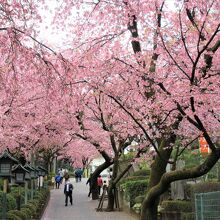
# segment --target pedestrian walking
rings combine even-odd
[[[55,176],[56,188],[56,189],[60,189],[59,188],[61,181],[61,177],[59,173]]]
[[[61,178],[60,183],[61,184],[62,184],[64,173],[63,169],[62,168],[58,171],[59,173]]]
[[[91,193],[91,183],[92,185],[91,181],[92,173],[91,173],[89,178],[88,179],[86,183],[86,185],[89,184],[89,190],[88,197],[90,197]]]
[[[72,195],[73,187],[72,183],[70,183],[69,179],[66,179],[64,188],[65,200],[65,206],[68,206],[68,196],[69,198],[70,203],[72,206]]]

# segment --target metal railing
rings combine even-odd
[[[195,194],[195,204],[196,216],[196,220],[219,220],[220,218],[220,191],[215,192],[203,193]]]

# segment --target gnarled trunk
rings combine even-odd
[[[92,199],[95,200],[99,198],[98,187],[97,183],[97,179],[101,172],[107,168],[114,163],[113,162],[112,160],[106,160],[103,164],[99,165],[94,172],[91,177],[91,185]]]
[[[159,150],[158,148],[159,153],[160,154],[156,156],[154,161],[151,167],[151,172],[148,187],[148,194],[152,187],[153,187],[159,183],[161,179],[161,178],[166,171],[166,167],[170,157],[171,156],[172,148],[165,148],[167,145],[167,141],[163,140],[161,140]],[[144,219],[153,220],[157,220],[157,209],[159,202],[160,195],[156,198],[148,202],[144,205],[142,205],[142,207],[141,220],[146,220]]]
[[[113,170],[112,177],[109,184],[108,189],[108,203],[106,211],[112,211],[114,210],[114,206],[115,198],[114,190],[116,186],[116,183],[113,181],[117,178],[119,165],[119,156],[120,155],[116,154],[114,160]]]
[[[163,193],[169,189],[170,183],[174,182],[174,181],[186,179],[199,177],[209,172],[219,159],[220,155],[220,148],[218,148],[218,149],[212,152],[203,163],[193,168],[189,169],[180,170],[172,171],[163,175],[159,183],[153,187],[148,191],[147,195],[142,204],[142,207],[141,220],[155,220],[157,219],[157,215],[152,211],[156,212],[156,202]]]

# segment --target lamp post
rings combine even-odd
[[[21,203],[20,198],[21,200],[20,189],[20,185],[24,185],[25,187],[25,204],[27,204],[27,197],[28,185],[27,180],[30,180],[31,179],[31,175],[30,171],[20,164],[13,166],[12,171],[12,172],[15,176],[15,183],[19,185],[19,195],[17,203],[17,207],[19,211],[20,209],[20,205]]]
[[[42,186],[43,188],[43,181],[44,177],[47,173],[47,170],[41,166],[38,166],[37,169],[38,169],[38,173],[39,179],[38,178],[39,183],[38,181],[39,190]]]
[[[3,191],[3,192],[7,193],[8,189],[8,180],[10,180],[12,176],[12,166],[19,163],[19,161],[13,157],[12,156],[8,151],[9,150],[5,150],[0,156],[0,177],[2,177],[4,182]]]
[[[36,179],[36,171],[34,167],[33,167],[29,164],[25,164],[24,167],[26,169],[30,172],[30,176],[31,186],[31,199],[33,199],[34,193],[34,183],[33,185],[34,181],[35,177]]]
[[[7,201],[6,194],[8,190],[8,181],[11,179],[12,175],[11,171],[14,164],[18,163],[18,160],[13,157],[12,156],[7,149],[3,151],[3,152],[0,156],[0,177],[3,178],[3,213],[3,220],[7,218],[6,217]]]

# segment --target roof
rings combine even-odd
[[[7,149],[5,149],[3,153],[0,155],[0,159],[6,158],[4,159],[8,158],[17,163],[19,163],[19,161],[11,155]]]
[[[20,164],[16,165],[15,164],[12,168],[12,172],[20,168],[20,169],[24,170],[24,171],[29,173],[30,171]]]

